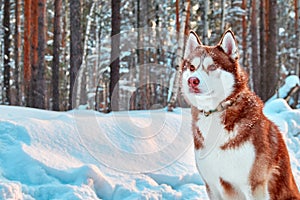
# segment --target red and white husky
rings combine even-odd
[[[233,33],[228,29],[217,46],[203,46],[194,31],[190,33],[187,43],[181,70],[182,74],[181,83],[184,96],[191,106],[192,118],[192,127],[197,168],[206,184],[206,188],[210,199],[215,200],[231,199],[229,200],[255,199],[290,200],[294,199],[300,200],[298,189],[292,174],[288,152],[278,127],[265,117],[262,111],[263,103],[247,86],[248,79],[246,74],[240,66],[238,61],[239,55],[236,41]]]

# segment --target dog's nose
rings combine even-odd
[[[199,85],[200,81],[197,77],[190,77],[188,80],[188,85],[191,87],[197,87]]]

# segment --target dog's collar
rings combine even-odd
[[[207,111],[204,110],[200,110],[200,112],[202,112],[205,117],[207,117],[211,114],[217,112],[221,112],[225,110],[229,107],[232,106],[235,101],[231,100],[226,100],[228,101],[224,101],[219,104],[215,109]]]

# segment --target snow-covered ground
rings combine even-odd
[[[119,112],[103,114],[97,112],[81,110],[75,110],[71,112],[56,112],[9,106],[0,106],[0,199],[6,200],[29,199],[47,200],[52,199],[74,200],[107,199],[207,199],[204,185],[195,167],[190,124],[190,110],[178,108],[172,113],[162,110]],[[300,186],[300,110],[291,110],[284,100],[278,99],[268,103],[265,107],[265,113],[280,126],[290,152],[292,167],[298,186]]]

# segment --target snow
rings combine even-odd
[[[195,165],[190,123],[190,109],[177,108],[172,112],[166,112],[166,109],[146,111],[126,111],[104,114],[88,110],[80,109],[69,112],[57,112],[10,106],[0,106],[0,199],[36,199],[40,200],[53,199],[85,199],[172,199],[208,199],[204,184],[197,171]],[[283,99],[277,99],[267,103],[263,112],[278,125],[286,141],[290,154],[292,167],[298,186],[300,185],[300,110],[292,110]]]
[[[0,199],[182,199],[186,197],[206,199],[205,189],[200,177],[195,168],[191,134],[184,129],[190,130],[190,125],[182,116],[189,116],[189,110],[183,109],[177,109],[174,113],[169,113],[164,110],[121,112],[103,114],[82,109],[75,110],[71,112],[55,112],[9,106],[0,106],[0,193]]]
[[[300,85],[300,81],[298,76],[294,75],[292,75],[288,76],[285,80],[285,82],[283,86],[279,89],[278,94],[276,94],[273,96],[266,102],[267,104],[272,101],[278,98],[278,97],[283,98],[285,98],[288,94],[288,93],[291,89],[297,85]]]

